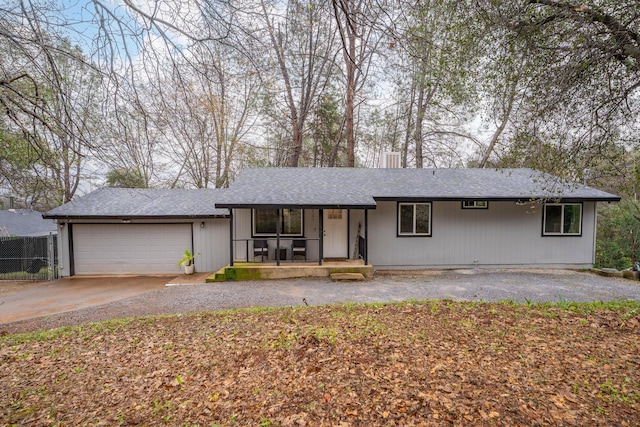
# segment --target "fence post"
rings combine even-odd
[[[47,245],[48,251],[47,249],[48,261],[48,280],[50,281],[55,279],[55,267],[56,269],[54,258],[55,251],[53,233],[49,233],[47,240]]]

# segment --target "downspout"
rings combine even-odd
[[[67,229],[69,249],[69,269],[70,267],[69,273],[70,277],[75,275],[75,262],[74,258],[73,235],[73,227],[71,223],[72,222],[67,221]]]
[[[281,227],[282,215],[282,211],[281,209],[277,209],[277,216],[276,231],[277,239],[276,250],[276,260],[277,266],[280,266],[280,239]]]
[[[195,258],[195,254],[194,235],[194,229],[196,225],[196,222],[192,222],[191,225],[191,252]],[[195,259],[193,262],[194,266],[195,264]]]
[[[365,209],[364,214],[364,235],[365,241],[364,256],[364,260],[365,266],[368,265],[368,213],[368,209]]]
[[[350,214],[351,210],[349,209],[347,209],[347,252],[346,250],[347,257],[345,258],[349,259],[350,249]]]
[[[596,255],[597,243],[597,223],[598,219],[597,202],[593,202],[593,211],[594,219],[593,238],[592,259],[591,265],[592,269],[595,264],[596,258],[595,260]],[[584,216],[584,211],[583,214]]]
[[[323,236],[324,232],[323,217],[323,209],[319,209],[319,265],[322,265],[323,259]]]
[[[231,207],[229,210],[229,217],[230,223],[229,221],[230,240],[229,238],[230,246],[230,266],[234,266],[234,235],[233,237],[234,223],[233,210]]]

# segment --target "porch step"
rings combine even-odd
[[[360,273],[334,273],[330,274],[330,276],[333,282],[339,281],[364,281],[365,279],[364,275]]]
[[[302,264],[291,263],[279,266],[262,263],[253,263],[237,262],[232,266],[227,265],[211,275],[205,280],[208,282],[213,282],[280,279],[309,277],[332,277],[333,280],[347,280],[360,281],[373,277],[374,272],[372,264],[366,265],[360,263],[338,262],[328,262],[322,265],[317,265],[308,263]]]

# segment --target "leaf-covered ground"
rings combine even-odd
[[[230,311],[182,316],[129,319],[0,338],[0,419],[6,425],[172,425],[179,426],[244,425],[266,426],[477,425],[614,425],[629,426],[640,425],[640,303],[528,305],[438,301],[378,305],[351,305]]]

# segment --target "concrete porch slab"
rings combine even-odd
[[[279,266],[272,263],[236,263],[232,266],[227,266],[221,269],[207,278],[207,282],[241,281],[248,280],[282,279],[312,277],[329,277],[333,274],[340,273],[354,273],[362,275],[365,278],[372,278],[374,272],[372,264],[366,265],[360,260],[349,260],[345,261],[327,262],[322,265],[315,263],[283,263]]]

